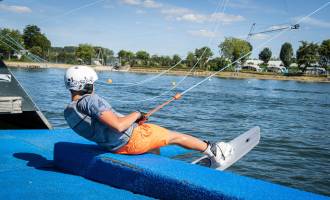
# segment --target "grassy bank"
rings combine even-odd
[[[226,78],[243,79],[251,79],[274,80],[281,80],[290,81],[288,80],[307,82],[325,82],[330,83],[330,77],[306,76],[284,76],[279,74],[271,73],[247,72],[241,72],[237,73],[233,72],[219,72],[216,77]],[[74,65],[68,64],[48,63],[16,62],[6,61],[7,67],[30,68],[68,68]],[[139,67],[133,67],[124,72],[139,73],[160,73],[164,71],[164,68]],[[178,69],[175,68],[166,73],[172,75],[181,75],[179,76],[186,75],[190,70],[182,68]],[[189,75],[194,76],[199,76],[206,77],[215,72],[212,71],[200,71],[196,70]],[[100,71],[113,71],[112,67],[102,66],[93,66],[95,70]]]
[[[8,67],[17,68],[35,69],[52,68],[57,68],[66,69],[72,66],[74,66],[77,64],[70,64],[52,63],[44,63],[26,62],[8,61],[4,61],[5,63]],[[94,65],[96,66],[92,66],[95,70],[100,71],[110,71],[114,70],[110,67],[108,66],[98,66]]]

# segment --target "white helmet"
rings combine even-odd
[[[98,77],[96,73],[91,67],[85,66],[75,66],[68,68],[64,77],[64,81],[67,89],[77,91],[83,91],[85,87],[86,84],[94,84],[95,81],[98,80]]]

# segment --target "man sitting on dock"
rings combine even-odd
[[[139,124],[138,122],[144,118],[143,114],[138,111],[133,112],[125,116],[114,110],[108,102],[101,97],[94,93],[94,83],[98,78],[97,74],[92,68],[85,66],[75,66],[68,69],[64,77],[65,87],[71,91],[71,102],[64,111],[64,116],[68,124],[76,133],[85,138],[96,143],[103,148],[111,152],[121,154],[142,154],[148,152],[154,152],[163,146],[173,144],[178,145],[185,148],[199,151],[211,158],[212,162],[220,166],[232,153],[232,146],[225,142],[214,143],[206,142],[192,136],[169,130],[154,124]]]

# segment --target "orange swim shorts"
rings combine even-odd
[[[142,154],[154,149],[167,145],[169,141],[169,131],[166,129],[157,125],[151,124],[144,124],[140,125],[134,129],[131,137],[127,144],[119,149],[116,153],[121,154]]]

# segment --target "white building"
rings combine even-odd
[[[327,73],[325,69],[325,68],[315,66],[313,67],[307,67],[305,73],[305,74],[312,75],[325,75]]]
[[[244,70],[244,69],[249,70],[260,72],[263,70],[258,66],[263,62],[260,60],[247,60],[244,65],[243,64],[240,68]]]
[[[274,62],[269,61],[267,68],[267,71],[279,73],[283,73],[287,72],[287,68],[284,67],[281,61],[272,61]]]
[[[287,72],[287,70],[283,65],[282,61],[272,60],[271,59],[268,63],[267,70],[268,71],[272,72],[281,73]],[[262,71],[262,68],[261,70],[260,65],[264,62],[260,60],[247,60],[245,65],[241,67],[243,68],[241,69],[248,69],[256,71]]]

